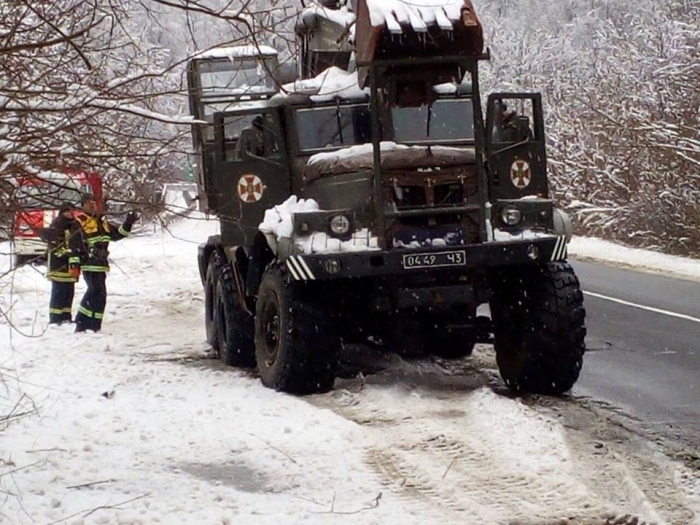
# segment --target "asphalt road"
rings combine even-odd
[[[623,409],[651,427],[661,431],[689,435],[700,435],[700,283],[577,261],[572,261],[584,291],[584,301],[587,312],[588,348],[581,377],[574,390],[575,394],[589,396],[607,401]]]

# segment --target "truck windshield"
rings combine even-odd
[[[273,93],[276,91],[274,82],[270,72],[274,64],[267,64],[258,59],[229,61],[220,59],[209,61],[200,61],[197,66],[200,79],[203,97],[222,96],[237,94]]]
[[[461,98],[459,99],[441,99],[434,102],[430,105],[416,107],[392,108],[392,114],[395,142],[418,143],[445,143],[474,141],[473,105],[471,98]]]
[[[356,145],[371,142],[371,128],[370,109],[368,104],[356,104],[296,110],[296,123],[300,150],[305,151]]]

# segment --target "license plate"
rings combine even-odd
[[[402,262],[403,269],[429,268],[439,267],[462,266],[466,264],[466,255],[465,251],[452,251],[448,252],[422,253],[403,255]]]

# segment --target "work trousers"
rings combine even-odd
[[[71,322],[72,318],[72,304],[74,297],[74,282],[68,282],[52,281],[51,288],[51,293],[49,309],[49,324],[60,324],[64,322]]]
[[[82,299],[76,318],[76,331],[80,331],[91,330],[96,332],[101,329],[106,303],[107,296],[106,283],[106,272],[92,272],[86,271],[82,274],[87,285],[87,289]]]

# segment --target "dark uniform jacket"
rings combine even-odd
[[[110,241],[117,241],[127,237],[130,233],[132,225],[130,221],[125,222],[122,226],[117,226],[111,223],[102,215],[91,215],[80,211],[76,216],[76,220],[79,224],[81,229],[86,248],[86,255],[82,262],[82,271],[87,272],[109,272],[109,263],[108,259],[109,253],[108,249]]]
[[[69,268],[80,268],[81,259],[84,254],[84,244],[81,229],[77,221],[59,214],[52,222],[49,228],[42,231],[41,236],[47,243],[48,274],[47,279],[59,282],[76,282],[75,278],[70,275]]]

